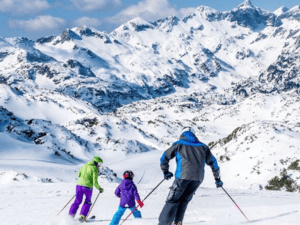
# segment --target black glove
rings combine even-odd
[[[173,177],[173,173],[169,172],[165,172],[164,175],[164,179],[168,180],[172,178]]]
[[[220,178],[215,179],[216,182],[215,183],[217,188],[224,186],[223,185],[223,183]]]

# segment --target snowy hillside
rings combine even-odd
[[[103,197],[112,202],[113,190],[124,170],[131,169],[136,173],[135,182],[140,185],[142,197],[163,178],[158,164],[162,153],[177,140],[183,126],[193,126],[199,139],[210,146],[219,163],[224,184],[248,207],[247,211],[255,214],[259,212],[254,205],[245,203],[255,196],[257,204],[261,204],[261,196],[268,198],[267,205],[272,205],[274,192],[266,192],[274,189],[296,193],[280,193],[280,198],[285,199],[287,210],[274,206],[273,211],[279,213],[267,214],[274,222],[276,215],[288,213],[292,219],[276,224],[294,224],[299,212],[292,212],[293,206],[299,207],[300,175],[300,6],[289,9],[283,7],[273,12],[260,9],[247,0],[231,11],[221,12],[206,6],[199,6],[195,12],[182,18],[172,16],[154,21],[147,21],[142,18],[136,18],[125,23],[110,33],[83,26],[65,30],[58,36],[43,37],[35,41],[23,37],[11,38],[0,38],[0,172],[1,196],[8,192],[9,187],[16,191],[20,187],[35,187],[35,193],[39,193],[41,188],[60,188],[62,192],[40,192],[54,199],[62,196],[67,199],[72,196],[68,191],[75,185],[78,169],[95,155],[101,156],[105,161],[101,171],[101,183],[108,188]],[[215,198],[214,181],[208,167],[206,178],[202,186],[209,194],[199,196],[209,202]],[[189,213],[201,218],[189,220],[190,224],[204,220],[208,224],[219,224],[222,219],[212,212],[205,218],[194,211]],[[163,202],[169,183],[160,189],[154,199]],[[225,224],[243,223],[234,216]],[[259,224],[268,224],[259,216],[253,217]],[[20,224],[23,220],[5,220],[9,224]],[[9,206],[7,198],[4,203],[0,202],[0,210]],[[195,208],[205,206],[194,203]],[[30,224],[32,220],[27,218],[25,223]],[[23,195],[17,191],[15,198]],[[222,205],[220,211],[230,206]],[[288,199],[294,199],[289,206]],[[175,168],[174,161],[170,168]],[[157,219],[157,214],[150,214]]]

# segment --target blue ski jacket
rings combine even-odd
[[[205,168],[205,163],[211,167],[213,174],[216,179],[220,177],[220,169],[217,162],[216,158],[212,154],[208,146],[200,142],[197,138],[192,132],[186,131],[180,136],[180,140],[176,142],[168,149],[164,153],[161,158],[160,163],[161,168],[164,173],[169,172],[169,161],[175,157],[176,157],[177,169],[176,167],[175,177],[178,179],[191,180],[200,181],[202,182],[204,178]]]

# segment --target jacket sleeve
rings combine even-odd
[[[93,184],[95,187],[95,188],[99,189],[100,187],[100,185],[98,183],[98,172],[97,168],[93,168]]]
[[[115,195],[120,198],[121,196],[121,189],[120,188],[121,184],[116,188],[115,193]]]
[[[220,178],[220,169],[219,167],[216,159],[212,154],[209,148],[210,147],[207,147],[206,162],[206,164],[210,166],[211,168],[215,179]]]
[[[162,156],[160,160],[160,163],[161,169],[164,173],[169,172],[169,161],[175,157],[175,152],[177,148],[177,145],[173,145],[173,146],[166,150]]]
[[[138,191],[137,192],[137,188],[134,184],[133,188],[134,190],[134,194],[136,201],[140,201],[140,197]]]
[[[79,170],[78,175],[79,179],[81,176],[81,171],[83,167]]]

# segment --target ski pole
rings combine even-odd
[[[157,189],[165,180],[164,178],[149,194],[144,198],[142,202],[143,202]],[[134,210],[132,210],[132,211],[123,221],[120,225],[124,223],[137,209],[139,206],[140,205],[136,206]]]
[[[90,210],[88,213],[88,214],[86,218],[88,217],[94,206],[100,194],[100,190],[99,192]]]
[[[76,196],[75,194],[72,198],[64,207],[57,215],[58,216],[67,206],[75,197]]]
[[[248,221],[249,223],[250,221],[242,211],[240,208],[232,198],[226,191],[223,187],[221,187],[223,190],[234,203],[240,211]]]

